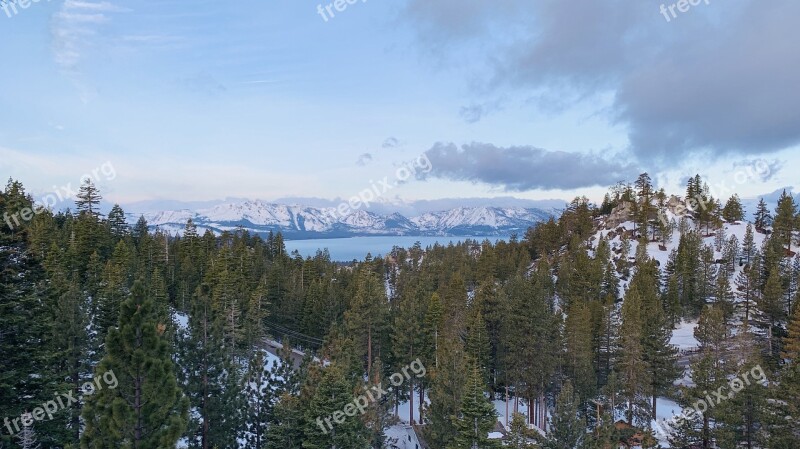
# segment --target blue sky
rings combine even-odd
[[[667,190],[681,189],[684,178],[700,171],[711,183],[723,181],[744,197],[798,184],[800,129],[800,53],[794,47],[800,36],[793,22],[800,10],[796,2],[704,1],[666,21],[658,1],[452,0],[360,0],[325,21],[318,12],[319,0],[199,1],[41,0],[9,16],[0,9],[0,37],[5,41],[0,96],[0,175],[21,179],[33,192],[47,192],[110,162],[117,176],[99,182],[107,200],[123,203],[159,199],[197,201],[233,197],[272,199],[289,197],[348,198],[384,176],[393,176],[397,166],[426,154],[434,164],[431,173],[395,188],[389,195],[406,200],[506,196],[531,199],[569,198],[582,193],[599,200],[608,185],[647,170]],[[736,172],[761,160],[771,168],[769,174],[735,182]]]

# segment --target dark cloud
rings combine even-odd
[[[795,0],[703,2],[667,22],[659,11],[660,2],[632,2],[628,0],[562,0],[481,2],[410,0],[405,12],[426,54],[460,55],[471,50],[469,65],[460,59],[451,62],[472,71],[469,76],[483,81],[474,93],[484,97],[489,90],[499,96],[521,91],[534,101],[557,96],[575,104],[597,94],[612,93],[613,107],[603,111],[610,121],[627,129],[632,151],[643,166],[674,165],[693,155],[717,156],[766,154],[800,144],[800,89],[795,88],[800,76],[800,53],[796,48],[800,35],[795,19],[800,16],[800,3]],[[481,108],[467,107],[460,112],[467,121],[481,118]]]
[[[523,191],[537,189],[549,190],[554,189],[571,189],[594,186],[608,186],[622,180],[631,179],[636,176],[636,170],[631,164],[605,159],[597,155],[560,151],[550,151],[529,146],[517,146],[504,148],[484,143],[474,143],[463,145],[460,149],[454,143],[438,143],[425,153],[431,163],[432,169],[427,176],[457,181],[468,181],[476,183],[484,183],[502,188],[507,191]]]

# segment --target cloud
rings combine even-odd
[[[795,50],[800,34],[795,18],[800,16],[800,3],[793,0],[714,2],[703,2],[668,23],[659,12],[659,3],[618,0],[578,0],[567,2],[560,0],[501,0],[489,3],[481,2],[410,0],[403,14],[416,33],[423,54],[441,56],[439,62],[469,71],[476,80],[473,93],[484,96],[488,90],[496,95],[520,94],[539,103],[554,97],[568,100],[567,109],[599,94],[610,94],[612,107],[598,106],[604,118],[627,131],[630,149],[644,167],[675,166],[699,154],[708,157],[767,154],[800,145],[800,91],[794,87],[800,76],[800,54]],[[466,121],[480,120],[484,112],[480,106],[468,106],[459,111]]]
[[[98,45],[102,26],[107,25],[111,20],[111,14],[130,11],[129,9],[118,7],[108,2],[96,2],[72,0],[66,0],[52,17],[50,28],[51,40],[51,47],[54,62],[69,79],[77,89],[82,103],[88,103],[96,94],[95,89],[80,76],[79,66],[89,50]]]
[[[384,149],[390,149],[400,147],[401,143],[397,138],[393,137],[389,137],[383,142],[382,147]]]
[[[767,182],[775,178],[782,169],[786,162],[776,159],[771,160],[761,159],[747,159],[733,163],[734,169],[742,169],[735,172],[741,172],[748,176],[748,179],[758,178],[761,182]]]
[[[431,162],[432,169],[428,176],[456,181],[467,181],[475,183],[484,183],[502,188],[507,191],[570,189],[595,186],[608,186],[622,180],[631,179],[636,176],[636,170],[632,164],[604,159],[599,155],[560,151],[551,151],[530,146],[499,147],[488,143],[474,143],[463,145],[460,149],[454,143],[438,143],[425,153]]]
[[[373,156],[369,153],[364,153],[359,156],[356,162],[356,165],[361,166],[365,166],[369,164],[373,159]]]
[[[471,124],[476,123],[489,114],[498,110],[502,109],[500,100],[496,100],[494,101],[487,102],[480,104],[474,104],[460,108],[459,114],[464,121]]]

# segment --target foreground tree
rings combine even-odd
[[[460,407],[460,412],[454,420],[454,425],[456,432],[453,442],[449,445],[447,449],[486,449],[499,447],[496,441],[489,440],[488,433],[492,431],[497,421],[497,414],[494,407],[485,394],[485,385],[481,371],[474,360],[469,360],[466,384]]]
[[[119,328],[110,330],[106,345],[107,352],[96,371],[96,378],[101,378],[106,384],[88,400],[83,413],[86,426],[80,445],[85,449],[97,449],[115,447],[142,449],[160,447],[174,447],[187,424],[188,416],[188,402],[178,386],[170,354],[170,346],[163,336],[163,324],[157,322],[152,300],[146,296],[143,285],[137,281],[134,285],[131,296],[121,307]]]
[[[579,405],[578,401],[575,396],[571,383],[568,380],[564,385],[557,399],[555,412],[550,419],[550,427],[551,431],[542,442],[542,448],[547,449],[576,449],[584,447],[589,434],[587,433],[585,423],[578,413]]]

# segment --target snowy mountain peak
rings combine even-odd
[[[208,208],[192,211],[185,209],[144,214],[145,218],[152,228],[158,227],[173,233],[180,233],[190,217],[198,228],[220,232],[241,227],[254,233],[281,232],[291,238],[315,238],[381,235],[461,235],[483,236],[504,235],[511,233],[524,233],[528,227],[557,215],[558,211],[516,207],[459,207],[454,209],[427,213],[410,218],[396,212],[388,215],[383,215],[364,210],[356,210],[342,217],[333,207],[311,207],[297,204],[291,205],[271,203],[258,200],[245,200],[221,203]]]

